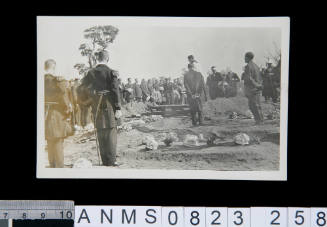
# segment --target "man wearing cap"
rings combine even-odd
[[[92,105],[92,112],[95,124],[100,153],[103,165],[108,166],[116,166],[117,128],[117,121],[121,116],[121,102],[118,81],[118,72],[109,68],[106,63],[109,61],[109,56],[108,52],[104,50],[97,53],[96,55],[98,63],[96,67],[91,69],[83,79],[81,85],[89,89],[89,93],[92,100],[91,107]]]
[[[194,70],[194,65],[192,64],[188,64],[188,71],[184,76],[184,84],[187,96],[187,99],[190,106],[191,117],[192,121],[192,126],[196,126],[198,121],[201,126],[203,123],[203,107],[202,105],[203,101],[207,101],[207,96],[205,86],[204,79],[201,73]],[[198,113],[198,119],[196,116]]]
[[[203,75],[201,76],[205,75],[205,74],[202,69],[201,64],[196,60],[195,59],[193,55],[189,55],[188,58],[189,64],[192,64],[193,66],[193,70],[197,72],[199,72]]]
[[[267,68],[264,70],[262,75],[263,79],[263,87],[262,94],[265,98],[266,103],[270,98],[273,98],[273,80],[274,74],[273,70],[272,63],[269,59],[267,63]]]
[[[260,101],[260,96],[262,88],[262,80],[260,70],[258,66],[253,62],[254,54],[251,52],[247,52],[245,55],[244,59],[247,64],[244,69],[244,73],[243,77],[244,83],[244,89],[245,95],[248,99],[249,108],[254,116],[254,118],[256,122],[256,124],[262,124],[263,122],[263,116]]]

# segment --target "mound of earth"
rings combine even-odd
[[[122,113],[124,117],[129,117],[142,114],[148,112],[148,107],[149,103],[137,102],[139,103],[129,103],[125,105],[121,108]]]

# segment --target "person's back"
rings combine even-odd
[[[244,75],[242,76],[244,80],[244,91],[245,95],[248,99],[249,107],[253,115],[256,122],[256,124],[262,124],[264,120],[260,102],[260,98],[262,87],[262,82],[261,73],[259,67],[251,60],[254,58],[254,54],[251,52],[247,52],[244,57],[244,59],[247,64],[245,67],[244,71]]]
[[[252,60],[248,62],[248,63],[245,67],[244,81],[244,85],[249,88],[255,88],[258,86],[255,84],[260,84],[262,83],[262,79],[260,69]]]
[[[71,125],[65,120],[70,116],[69,109],[69,100],[65,96],[65,90],[60,84],[60,79],[54,75],[56,64],[54,60],[50,59],[45,62],[45,69],[47,72],[44,77],[44,81],[45,111],[45,139],[47,140],[48,156],[49,163],[51,168],[64,168],[63,140],[65,138],[73,133]]]
[[[97,139],[102,162],[106,166],[117,165],[116,160],[117,134],[117,124],[116,120],[119,120],[121,116],[121,102],[118,81],[118,72],[109,68],[106,64],[110,60],[107,51],[100,51],[97,56],[98,65],[90,70],[89,71],[83,80],[81,85],[89,89],[92,100],[92,108],[94,123],[96,130]]]

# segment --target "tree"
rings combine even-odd
[[[277,65],[280,64],[281,58],[281,50],[277,43],[275,42],[273,42],[274,47],[273,51],[268,51],[265,57],[265,58],[268,62],[271,58],[274,62],[276,66]]]
[[[80,75],[84,75],[87,71],[95,66],[97,62],[96,57],[96,53],[102,50],[103,50],[107,49],[110,43],[113,43],[118,33],[119,29],[113,26],[109,25],[104,25],[106,26],[94,26],[85,30],[84,31],[84,37],[87,41],[86,43],[82,43],[79,48],[81,55],[87,57],[87,64],[82,63],[78,63],[73,66],[78,70]]]

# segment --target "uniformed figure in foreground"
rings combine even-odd
[[[46,73],[44,77],[45,81],[44,93],[45,95],[45,138],[47,141],[48,158],[50,166],[50,168],[64,168],[64,160],[63,143],[65,138],[73,133],[71,125],[68,121],[70,114],[69,101],[65,92],[65,88],[60,85],[62,79],[55,76],[56,61],[50,59],[45,62],[45,69]]]
[[[263,115],[261,107],[260,99],[262,88],[263,88],[261,75],[259,67],[253,62],[254,54],[251,52],[247,52],[245,55],[245,61],[247,64],[244,69],[243,79],[244,81],[244,89],[245,95],[248,99],[249,108],[251,111],[257,124],[262,124],[264,119],[263,120]]]
[[[98,52],[97,57],[98,65],[94,68],[90,69],[86,76],[83,78],[81,86],[88,88],[90,98],[91,98],[92,113],[94,119],[100,153],[103,165],[108,166],[117,166],[116,158],[117,136],[117,124],[116,119],[121,118],[121,102],[118,81],[118,72],[111,69],[106,65],[109,60],[109,54],[106,50]]]
[[[187,99],[190,106],[191,117],[192,121],[192,126],[196,126],[198,122],[200,126],[203,124],[203,104],[202,106],[203,101],[207,101],[207,97],[204,80],[203,75],[199,72],[194,70],[194,65],[192,64],[188,64],[188,72],[185,73],[184,78],[184,84],[187,96]]]

